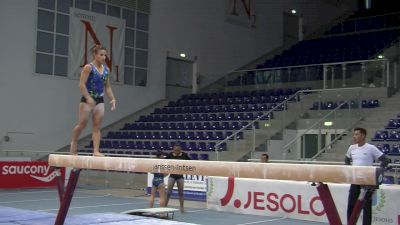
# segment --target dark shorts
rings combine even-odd
[[[172,178],[176,180],[183,179],[184,178],[183,175],[179,174],[170,174],[170,178]]]
[[[104,98],[102,97],[96,97],[98,98],[93,97],[94,100],[96,105],[101,104],[99,103],[104,103]],[[86,98],[82,96],[81,101],[79,102],[87,103],[86,100]]]

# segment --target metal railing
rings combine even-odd
[[[296,138],[292,139],[291,141],[284,145],[283,150],[284,155],[289,149],[298,147],[300,140],[301,151],[301,155],[300,159],[308,158],[306,156],[305,136],[311,132],[309,131],[318,131],[318,152],[310,159],[315,159],[324,152],[328,148],[334,144],[338,140],[352,127],[361,120],[362,116],[361,111],[361,88],[352,88],[347,90],[353,90],[357,91],[355,98],[353,96],[340,103],[336,107],[320,118],[318,119],[304,131],[302,133],[298,134]],[[324,146],[322,146],[322,137],[321,139],[322,130],[329,130],[333,131],[334,139]],[[332,124],[327,125],[325,124],[328,120]],[[329,90],[328,88],[327,92],[331,91],[338,91],[336,90]],[[338,124],[341,122],[342,126],[338,127]],[[338,130],[343,131],[338,135]],[[343,115],[343,110],[347,111]],[[355,111],[354,115],[351,114]],[[340,112],[342,115],[338,115]],[[344,121],[338,121],[343,119]],[[331,126],[335,126],[332,129]],[[351,103],[356,103],[355,105]],[[347,89],[340,89],[345,90]]]
[[[321,124],[328,119],[334,124],[330,127],[323,126],[320,130],[330,129],[335,137],[332,142],[338,141],[339,135],[348,128],[348,125],[352,125],[359,121],[361,114],[361,92],[362,88],[343,88],[339,89],[330,89],[302,90],[290,96],[285,100],[275,106],[247,124],[224,139],[216,144],[214,149],[217,161],[221,159],[221,155],[220,146],[225,143],[232,154],[241,151],[244,155],[250,151],[254,152],[264,144],[279,136],[277,139],[284,141],[286,133],[286,128],[296,124],[296,129],[303,130],[301,129],[316,131],[316,124]],[[320,108],[321,104],[317,104],[319,108],[311,108],[317,103],[331,101],[339,101],[338,106],[328,109]],[[302,124],[298,125],[300,119],[308,118],[313,124],[307,124],[307,128],[301,128]],[[297,141],[296,137],[291,137],[290,141],[283,150],[287,150],[288,146]],[[238,138],[240,133],[244,133],[248,137],[243,140]],[[282,155],[282,159],[286,159],[286,155]],[[326,146],[321,145],[320,149]]]
[[[348,61],[329,63],[313,64],[289,66],[247,70],[241,70],[235,71],[223,78],[224,87],[224,91],[233,90],[255,90],[294,87],[305,87],[310,86],[314,89],[340,88],[349,87],[391,87],[397,89],[399,86],[399,80],[397,76],[398,60],[379,59]]]

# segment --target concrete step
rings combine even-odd
[[[389,119],[396,118],[400,111],[400,95],[399,93],[389,98],[382,98],[381,102],[381,106],[377,108],[364,110],[364,117],[361,121],[356,124],[356,127],[363,127],[367,129],[367,142],[373,136],[376,130],[383,129],[386,125]],[[343,161],[345,153],[346,153],[349,146],[352,142],[352,135],[348,135],[344,137],[332,146],[327,152],[320,155],[317,160],[328,161]]]

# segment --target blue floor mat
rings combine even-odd
[[[38,219],[43,219],[50,218],[54,217],[54,214],[43,212],[39,212],[28,210],[19,209],[7,207],[4,207],[0,206],[0,223],[6,223],[6,222],[10,223],[14,223],[18,224],[17,220],[18,221],[24,221]]]
[[[186,223],[169,220],[164,220],[153,218],[132,215],[113,213],[93,213],[89,214],[68,216],[67,217],[64,224],[67,225],[135,225],[156,225],[160,224],[171,225],[188,225],[191,223]],[[55,221],[56,215],[50,213],[33,211],[0,206],[0,225],[53,225]]]

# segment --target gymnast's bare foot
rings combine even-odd
[[[73,155],[77,155],[77,142],[71,142],[70,145],[70,154]]]
[[[105,156],[101,153],[96,151],[94,153],[93,151],[93,156],[99,157],[103,157]]]
[[[181,214],[182,213],[186,213],[186,212],[182,206],[180,209]]]

